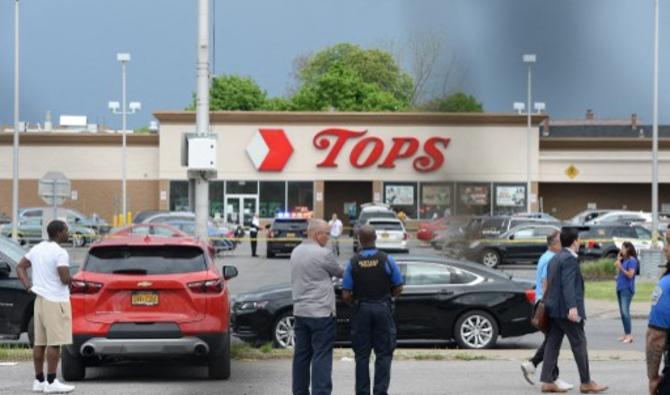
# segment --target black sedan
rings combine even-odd
[[[0,236],[0,336],[17,340],[22,332],[29,332],[32,344],[32,330],[28,330],[32,325],[34,295],[27,292],[19,280],[16,271],[16,266],[26,251],[17,244],[7,238]]]
[[[494,268],[503,263],[523,262],[536,263],[540,257],[547,249],[547,238],[553,231],[560,231],[559,227],[552,225],[548,225],[526,224],[515,227],[498,237],[485,239],[473,240],[460,251],[459,255],[470,261],[479,262],[490,268]]]
[[[456,340],[460,347],[477,349],[494,347],[498,337],[515,337],[537,331],[530,324],[535,294],[532,283],[518,282],[501,273],[473,263],[446,260],[436,257],[410,257],[396,258],[405,280],[405,285],[402,295],[395,300],[395,317],[399,341],[421,341],[425,340],[444,341]],[[236,337],[256,345],[271,341],[277,347],[293,347],[294,341],[291,289],[289,285],[277,285],[238,295],[234,300],[232,317],[233,333]],[[351,308],[340,300],[340,283],[335,283],[337,297],[337,342],[348,342],[350,334]]]

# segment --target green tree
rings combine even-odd
[[[408,107],[413,94],[413,80],[397,63],[391,54],[377,49],[366,50],[356,45],[344,43],[329,47],[311,56],[301,59],[297,68],[298,89],[291,99],[294,110],[324,111],[333,108],[339,111],[399,111]]]
[[[251,111],[263,109],[267,99],[267,93],[252,79],[248,77],[242,77],[235,75],[221,75],[213,79],[210,89],[210,111],[222,111],[226,110],[233,111]],[[195,94],[194,99],[188,110],[195,111]]]
[[[429,111],[446,112],[483,112],[484,110],[483,105],[474,96],[465,94],[465,93],[459,91],[446,97],[436,98],[424,105],[422,109]]]

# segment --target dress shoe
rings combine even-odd
[[[596,393],[600,393],[605,391],[609,388],[606,386],[600,385],[592,381],[589,383],[580,385],[580,392],[583,393],[587,394]]]
[[[543,383],[541,387],[541,392],[544,393],[564,393],[568,391],[569,390],[563,389],[556,384],[554,383]]]

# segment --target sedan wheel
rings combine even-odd
[[[488,313],[481,311],[473,311],[464,314],[457,322],[455,329],[456,340],[461,347],[471,349],[481,349],[494,347],[498,336],[498,326],[494,318]]]
[[[73,244],[76,247],[83,247],[86,241],[84,237],[80,234],[72,234]]]
[[[500,262],[500,255],[497,251],[489,249],[488,249],[483,252],[481,257],[481,261],[486,267],[493,268],[497,267]]]
[[[292,312],[286,312],[281,315],[275,323],[273,330],[273,344],[278,348],[293,348],[295,344],[295,335],[294,331],[295,323],[295,318],[292,314]]]

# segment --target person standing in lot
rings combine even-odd
[[[260,223],[259,218],[257,212],[253,217],[250,227],[250,241],[252,257],[257,257],[257,247],[258,235],[260,228]]]
[[[555,255],[560,252],[561,248],[560,237],[560,232],[557,230],[547,237],[547,241],[548,249],[540,258],[538,262],[536,276],[536,306],[542,298],[547,286],[547,275],[550,262]],[[544,359],[544,351],[547,340],[547,334],[545,334],[543,342],[537,350],[534,356],[529,360],[521,364],[521,368],[524,378],[529,384],[534,385],[532,377],[535,373],[537,367]],[[559,388],[569,390],[574,386],[559,379],[559,370],[557,364],[555,368],[552,372],[552,382]]]
[[[566,227],[561,231],[560,238],[562,249],[550,262],[547,279],[547,293],[543,296],[550,319],[550,327],[546,341],[544,359],[541,376],[542,385],[541,392],[563,393],[568,391],[558,387],[553,381],[553,373],[556,366],[563,337],[567,335],[578,369],[581,383],[580,388],[580,393],[598,393],[606,391],[609,387],[596,384],[591,381],[587,348],[587,342],[584,329],[584,322],[586,318],[584,302],[584,281],[579,265],[577,252],[579,251],[580,243],[577,228]]]
[[[371,349],[375,351],[375,371],[373,391],[374,395],[387,395],[390,383],[391,364],[396,343],[396,328],[392,313],[393,307],[392,297],[398,297],[402,291],[403,281],[401,273],[394,259],[375,249],[376,232],[370,225],[360,227],[358,235],[361,248],[359,253],[352,257],[345,269],[342,287],[342,297],[344,302],[355,304],[351,319],[351,339],[356,361],[355,388],[356,395],[370,395],[370,375],[369,368]]]
[[[666,269],[652,294],[652,304],[651,311],[649,315],[648,326],[646,336],[646,354],[647,372],[649,383],[649,395],[670,395],[670,374],[670,354],[668,338],[670,331],[670,245],[666,243],[664,251],[667,263],[661,266]],[[659,373],[662,358],[664,362],[663,375]]]
[[[28,291],[36,294],[34,305],[34,343],[33,354],[35,373],[35,378],[32,388],[33,392],[56,393],[67,393],[73,391],[75,387],[61,382],[56,378],[61,346],[72,344],[72,322],[69,287],[71,280],[69,269],[69,257],[67,252],[58,244],[68,242],[68,228],[64,221],[54,220],[48,224],[47,229],[49,241],[43,241],[31,249],[21,260],[17,266],[17,274],[21,282]],[[44,369],[45,354],[47,365],[47,374],[45,382]],[[26,271],[32,267],[32,283]]]
[[[339,239],[342,233],[343,228],[343,224],[338,218],[337,214],[333,212],[332,219],[327,223],[330,227],[330,236],[332,249],[334,254],[340,256]]]
[[[332,370],[333,348],[336,335],[336,301],[332,277],[342,278],[343,272],[331,250],[326,247],[331,229],[323,219],[310,220],[307,231],[309,237],[295,248],[291,255],[291,276],[295,339],[294,353],[292,365],[292,391],[294,395],[310,395],[310,364],[311,366],[311,383],[312,395],[329,395],[332,391]]]
[[[632,343],[630,306],[635,293],[635,277],[638,272],[639,264],[635,248],[631,242],[625,240],[614,264],[617,270],[616,285],[616,290],[619,307],[625,335],[618,339],[624,343]]]

